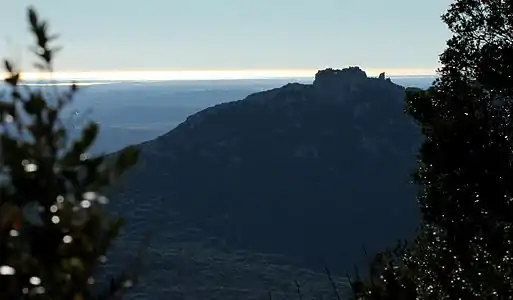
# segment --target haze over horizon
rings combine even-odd
[[[219,80],[242,79],[273,79],[296,78],[313,78],[317,70],[314,69],[310,70],[191,70],[169,71],[107,71],[57,72],[52,74],[44,73],[30,72],[22,73],[22,79],[30,81],[45,80],[51,79],[61,81],[71,80],[84,81],[92,80],[105,81],[115,80],[116,81],[158,81],[181,80]],[[405,69],[380,70],[376,69],[364,69],[368,76],[377,76],[380,72],[385,72],[387,76],[433,76],[434,72],[428,69],[415,70]]]
[[[56,76],[65,78],[90,76],[92,80],[107,77],[116,80],[145,78],[149,76],[158,81],[186,77],[190,79],[245,78],[272,78],[313,76],[317,69],[360,66],[371,75],[384,71],[392,75],[431,75],[438,66],[438,55],[443,49],[449,33],[439,18],[449,4],[450,0],[434,0],[427,2],[415,2],[404,0],[377,1],[365,0],[322,0],[300,3],[290,0],[275,1],[265,0],[236,1],[228,0],[222,5],[213,2],[148,0],[143,3],[128,3],[118,0],[105,1],[95,0],[76,2],[57,0],[32,1],[18,0],[1,3],[2,15],[0,19],[0,55],[12,59],[19,64],[27,79],[37,77],[32,66],[35,58],[27,51],[32,39],[25,24],[26,8],[33,4],[41,15],[50,22],[50,31],[61,35],[57,43],[65,48],[57,57]]]

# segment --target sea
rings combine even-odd
[[[295,82],[308,84],[313,82],[313,78],[248,79],[148,81],[109,81],[105,80],[91,81],[77,81],[78,91],[72,102],[62,113],[61,117],[67,127],[72,131],[78,131],[91,120],[100,123],[100,133],[94,145],[90,150],[91,154],[110,153],[119,150],[124,147],[153,139],[169,131],[182,122],[189,116],[211,106],[221,103],[240,100],[253,93],[280,87],[291,82]],[[394,83],[407,87],[429,88],[435,78],[434,76],[390,76]],[[30,89],[42,88],[51,99],[55,93],[69,88],[72,83],[68,81],[48,82],[27,81],[22,84]],[[0,88],[3,93],[10,91],[4,83]]]

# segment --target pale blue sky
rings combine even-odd
[[[82,0],[0,0],[0,56],[19,57],[19,49],[25,49],[30,41],[25,18],[25,8],[33,2],[42,16],[50,20],[51,28],[62,36],[59,42],[65,47],[59,56],[57,66],[60,71],[166,69],[218,70],[229,69],[317,69],[327,67],[337,68],[354,65],[370,68],[437,68],[438,56],[443,49],[449,33],[439,17],[452,1],[448,0],[223,0],[216,1],[209,0]],[[22,56],[23,66],[27,69],[33,59],[24,52]]]

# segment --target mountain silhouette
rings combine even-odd
[[[170,272],[174,267],[165,257],[179,245],[200,242],[204,246],[223,250],[226,255],[240,251],[273,255],[272,263],[321,272],[326,265],[335,274],[344,275],[365,260],[363,246],[370,253],[383,249],[398,239],[411,237],[418,223],[416,187],[410,184],[410,175],[416,162],[415,154],[420,141],[420,133],[413,121],[403,113],[404,87],[394,84],[383,73],[377,78],[368,77],[358,66],[340,70],[328,69],[317,72],[313,84],[290,83],[282,87],[250,95],[242,100],[215,105],[192,115],[174,129],[154,140],[138,145],[141,151],[140,162],[109,191],[113,210],[125,216],[128,221],[120,243],[124,248],[136,244],[146,232],[152,232],[151,256],[158,256],[149,273]],[[241,276],[251,277],[264,267],[243,254],[238,259],[254,262]],[[226,291],[216,295],[227,297],[235,292]],[[291,282],[295,278],[282,278]],[[196,269],[191,274],[201,273]]]

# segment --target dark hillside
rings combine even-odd
[[[408,237],[414,230],[418,220],[415,188],[409,184],[409,175],[415,163],[415,150],[420,141],[418,129],[403,112],[404,89],[385,78],[369,78],[357,67],[342,70],[319,70],[312,85],[290,83],[280,88],[253,94],[243,100],[216,105],[193,115],[169,133],[141,145],[142,152],[140,162],[111,193],[114,205],[128,217],[126,243],[132,242],[148,230],[154,230],[152,249],[160,255],[154,268],[173,269],[162,255],[184,240],[202,240],[229,251],[245,250],[254,253],[283,254],[277,263],[321,271],[325,262],[333,271],[343,275],[363,258],[362,244],[372,251],[384,248],[396,239]],[[143,220],[154,220],[148,228],[141,228]]]

